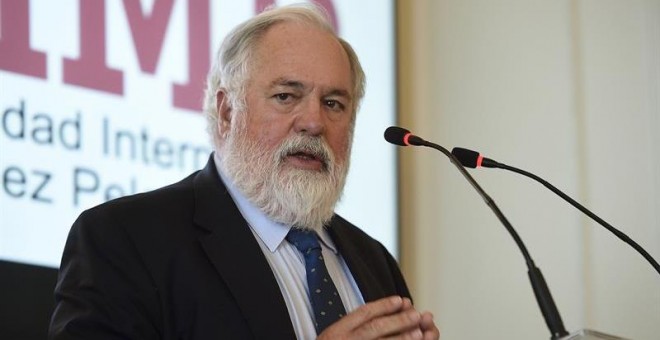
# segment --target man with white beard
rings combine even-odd
[[[206,86],[205,108],[215,151],[206,168],[169,187],[112,201],[84,212],[72,227],[63,256],[56,293],[57,305],[51,321],[50,337],[54,339],[172,339],[317,338],[368,339],[387,338],[438,339],[440,335],[430,313],[414,310],[408,289],[394,259],[383,246],[333,212],[344,185],[348,167],[355,116],[364,91],[364,73],[350,45],[336,36],[323,13],[312,5],[283,7],[266,11],[235,28],[224,40]]]

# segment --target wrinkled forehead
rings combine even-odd
[[[301,25],[282,24],[274,27],[265,34],[256,48],[252,60],[251,73],[248,84],[260,87],[266,87],[276,84],[288,83],[307,90],[317,89],[321,92],[347,93],[348,100],[352,99],[352,84],[351,69],[348,57],[340,43],[333,35],[320,30]]]
[[[258,77],[262,73],[282,72],[276,77],[283,78],[290,78],[288,74],[319,81],[340,83],[342,81],[349,91],[352,87],[351,67],[349,58],[343,46],[333,33],[305,22],[281,22],[272,26],[262,33],[253,46],[250,58],[250,78]]]

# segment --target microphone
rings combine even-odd
[[[408,130],[400,127],[394,126],[390,126],[385,130],[384,135],[385,140],[390,143],[395,144],[401,146],[408,146],[412,145],[416,146],[420,145],[424,145],[424,140],[414,135]]]
[[[484,157],[479,153],[475,151],[459,147],[455,147],[451,152],[465,167],[474,168],[480,167],[499,168],[511,171],[528,177],[540,183],[553,192],[598,223],[634,249],[644,257],[660,275],[660,264],[643,248],[624,233],[614,227],[551,184],[543,179],[531,173]]]
[[[452,154],[454,154],[464,166],[469,168],[486,167],[492,168],[493,167],[497,167],[498,163],[488,158],[483,157],[481,154],[475,151],[458,147],[452,148]]]
[[[466,179],[484,200],[507,230],[512,237],[522,253],[528,269],[528,274],[536,300],[541,310],[542,314],[551,334],[551,339],[559,339],[568,335],[568,333],[564,327],[563,322],[547,285],[540,270],[535,264],[521,238],[493,200],[486,193],[478,184],[467,171],[460,160],[456,156],[440,145],[426,141],[420,137],[414,135],[409,131],[400,127],[393,126],[386,129],[384,135],[385,139],[390,143],[402,146],[426,146],[440,151],[448,157]]]

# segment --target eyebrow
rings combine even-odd
[[[344,97],[349,100],[353,99],[352,98],[350,94],[347,90],[339,89],[334,89],[328,93],[327,96],[337,96]]]
[[[271,82],[271,87],[279,86],[283,86],[295,88],[299,90],[304,90],[305,86],[302,82],[288,79],[284,78],[278,78]]]
[[[271,87],[282,86],[293,88],[297,90],[303,90],[307,87],[303,82],[289,79],[285,78],[278,78],[271,82]],[[334,88],[324,95],[327,96],[337,96],[344,97],[351,101],[352,97],[350,92],[344,89]]]

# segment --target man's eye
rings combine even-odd
[[[276,94],[275,97],[277,99],[280,101],[286,101],[292,98],[292,95],[288,93],[278,93],[280,94]]]
[[[340,102],[335,100],[326,100],[325,103],[326,106],[334,110],[342,110],[344,109],[344,105]]]

